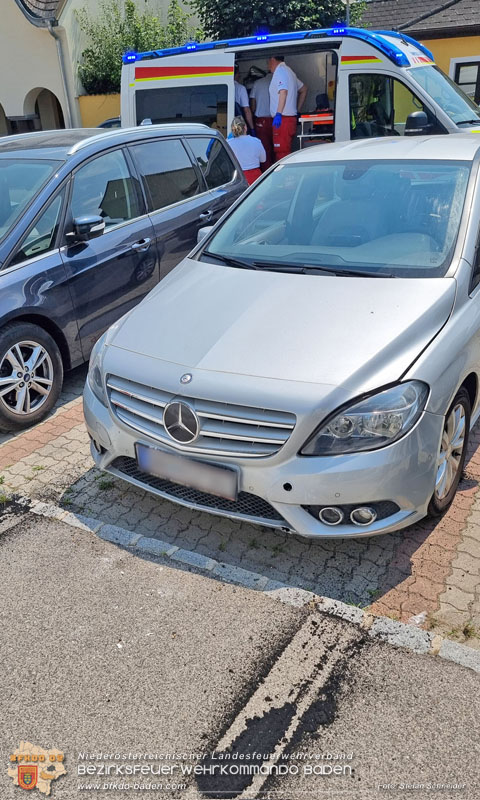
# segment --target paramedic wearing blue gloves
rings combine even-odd
[[[270,57],[268,64],[269,69],[272,74],[272,78],[269,89],[270,99],[270,113],[272,117],[273,139],[273,145],[275,160],[279,160],[291,152],[292,142],[297,130],[297,113],[303,105],[307,91],[307,87],[296,76],[292,69],[285,64],[283,54]]]

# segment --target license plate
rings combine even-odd
[[[136,444],[136,453],[138,466],[141,470],[157,477],[207,493],[222,497],[233,501],[237,500],[238,486],[238,473],[233,469],[216,466],[184,457],[180,455],[168,453],[142,444]]]

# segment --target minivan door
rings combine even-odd
[[[116,149],[92,158],[74,172],[67,215],[65,243],[61,250],[73,303],[78,322],[80,341],[86,359],[94,343],[109,326],[135,305],[155,286],[159,279],[159,270],[153,228],[146,211],[138,180],[131,172],[123,149]],[[74,219],[99,215],[105,222],[105,232],[97,238],[81,242],[72,240]]]
[[[142,181],[149,206],[150,218],[153,226],[160,266],[160,279],[164,277],[192,250],[196,243],[198,230],[203,226],[211,224],[219,218],[224,209],[215,211],[214,199],[208,191],[201,174],[192,162],[191,156],[180,139],[170,137],[156,140],[149,140],[130,146],[129,150]]]

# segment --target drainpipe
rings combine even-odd
[[[52,20],[48,20],[46,25],[51,36],[55,39],[56,43],[58,58],[59,63],[63,89],[66,103],[65,123],[67,128],[73,128],[72,119],[72,111],[70,95],[68,90],[66,73],[62,42],[60,35],[55,30],[52,23]]]

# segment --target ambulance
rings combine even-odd
[[[308,89],[298,129],[297,148],[320,140],[344,141],[357,138],[438,133],[443,134],[469,131],[480,134],[480,108],[435,65],[432,53],[423,45],[403,33],[342,27],[327,29],[255,36],[204,43],[191,42],[181,47],[138,53],[126,53],[123,58],[121,93],[121,126],[147,124],[189,122],[203,123],[227,135],[235,113],[234,70],[238,66],[242,83],[250,90],[256,79],[267,73],[269,56],[280,54]],[[323,109],[318,108],[318,97],[323,97]]]

